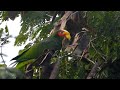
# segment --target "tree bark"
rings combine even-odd
[[[56,63],[52,71],[49,79],[55,79],[57,77],[59,69],[60,63],[60,58]]]
[[[96,62],[93,67],[86,79],[92,79],[95,75],[97,72],[98,66],[99,68],[99,64],[100,63]]]

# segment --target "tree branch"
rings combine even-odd
[[[4,64],[5,64],[5,61],[2,55],[2,46],[0,46],[1,48],[1,54],[0,54]]]
[[[55,79],[57,75],[59,70],[60,62],[61,58],[60,60],[59,58],[55,65],[52,71],[49,79]]]
[[[98,66],[99,68],[99,64],[100,63],[96,62],[93,67],[86,79],[92,79],[92,77],[94,77],[97,72]]]

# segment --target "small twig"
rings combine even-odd
[[[96,63],[88,58],[86,58],[87,60],[93,64],[94,64]]]
[[[85,53],[85,51],[83,51],[82,56],[81,54],[80,61],[81,61]]]
[[[90,42],[94,50],[106,61],[108,60],[104,59],[106,58],[102,56],[100,52],[97,51],[92,42]]]
[[[40,63],[39,65],[41,65],[46,59],[49,54],[53,55],[49,52],[48,52]]]
[[[26,73],[28,73],[32,71],[34,69],[29,69],[31,70],[27,70]]]
[[[1,57],[3,61],[3,62],[5,65],[5,61],[2,55],[2,46],[0,46],[1,48]]]

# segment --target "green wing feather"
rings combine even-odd
[[[13,60],[17,60],[14,62],[18,62],[18,63],[29,60],[33,59],[37,59],[40,55],[42,55],[45,49],[53,50],[57,50],[61,49],[62,45],[62,39],[58,37],[54,37],[52,36],[50,37],[45,39],[39,43],[34,44],[34,45],[19,55],[12,59]]]

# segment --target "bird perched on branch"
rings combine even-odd
[[[57,30],[53,33],[47,38],[38,43],[35,44],[25,51],[19,55],[13,58],[12,60],[17,60],[13,63],[20,63],[31,60],[32,59],[34,61],[38,58],[46,55],[43,55],[47,52],[45,51],[50,51],[54,50],[52,51],[60,50],[62,47],[62,40],[65,38],[69,40],[71,39],[70,33],[66,30]]]

